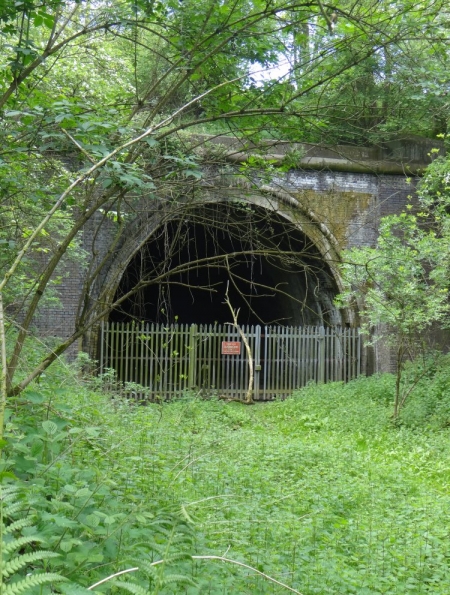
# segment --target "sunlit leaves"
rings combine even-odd
[[[415,337],[434,322],[443,320],[450,310],[448,301],[449,281],[450,237],[438,237],[433,230],[422,229],[416,216],[405,213],[383,219],[380,226],[380,234],[375,248],[360,248],[345,252],[342,270],[347,286],[345,295],[347,299],[361,299],[364,316],[369,329],[374,325],[387,324],[395,345],[397,333]]]
[[[450,238],[449,229],[442,226],[437,218],[433,219],[431,212],[416,215],[405,212],[398,215],[392,215],[381,219],[378,239],[375,247],[354,248],[345,252],[341,271],[345,287],[337,301],[342,305],[357,304],[361,312],[363,325],[370,341],[382,339],[394,349],[397,377],[394,407],[394,418],[398,415],[410,392],[407,388],[402,395],[400,384],[406,360],[415,358],[427,348],[422,334],[434,324],[448,325],[450,310]]]

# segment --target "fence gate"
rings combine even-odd
[[[243,398],[247,391],[249,382],[248,354],[238,331],[231,325],[165,325],[144,323],[111,323],[103,322],[100,331],[100,374],[105,373],[109,369],[114,369],[118,380],[125,391],[150,398],[166,398],[192,391],[207,395],[212,395]],[[348,381],[360,375],[361,364],[361,337],[359,329],[335,327],[327,328],[310,326],[302,327],[260,326],[241,326],[249,344],[254,362],[254,384],[253,399],[258,400],[269,400],[290,395],[294,390],[312,382]]]

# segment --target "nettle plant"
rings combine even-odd
[[[167,505],[168,496],[160,491],[152,495],[152,506],[139,496],[140,491],[131,478],[110,472],[114,457],[99,428],[75,425],[82,419],[67,407],[55,401],[50,391],[27,393],[27,414],[24,408],[6,410],[5,440],[3,444],[2,485],[0,489],[1,571],[1,595],[40,594],[55,592],[77,595],[89,592],[96,586],[108,582],[109,591],[117,574],[132,568],[132,577],[125,581],[131,593],[155,593],[167,584],[177,585],[191,583],[189,561],[193,546],[193,528],[180,511]],[[125,402],[124,416],[134,415]],[[92,457],[96,459],[97,466],[88,465]],[[151,564],[161,560],[165,563]]]
[[[170,453],[170,444],[155,441],[155,431],[164,413],[160,405],[141,407],[131,400],[95,393],[78,384],[66,366],[64,383],[70,378],[71,388],[58,388],[59,375],[43,380],[38,392],[30,389],[19,399],[12,400],[7,410],[1,469],[0,504],[0,594],[5,595],[46,595],[52,593],[79,595],[95,592],[112,594],[129,592],[133,595],[147,595],[203,592],[204,585],[208,585],[208,592],[223,592],[223,584],[233,585],[236,578],[233,568],[250,573],[269,585],[274,584],[294,594],[298,591],[255,567],[227,556],[212,553],[189,505],[177,499],[173,481],[191,465],[177,449]],[[204,401],[191,405],[187,400],[182,414],[190,424],[186,408],[202,409]],[[211,590],[211,583],[216,581],[217,591]]]

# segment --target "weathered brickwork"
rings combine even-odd
[[[298,221],[299,228],[316,244],[322,243],[323,254],[334,250],[336,254],[346,247],[373,245],[376,240],[380,218],[388,214],[401,212],[412,196],[414,201],[415,178],[411,182],[406,175],[348,171],[333,171],[338,167],[334,163],[333,168],[320,170],[316,166],[312,169],[305,167],[274,176],[270,184],[261,185],[260,194],[255,190],[238,194],[242,200],[284,213],[293,221]],[[61,307],[47,308],[40,313],[39,332],[45,336],[67,336],[73,332],[76,322],[76,316],[83,293],[83,286],[92,271],[101,264],[101,273],[90,293],[94,300],[104,285],[120,278],[132,255],[158,225],[159,217],[158,205],[153,202],[147,206],[141,205],[133,221],[127,223],[127,232],[114,248],[113,254],[104,260],[117,232],[117,225],[103,213],[99,213],[84,229],[82,244],[88,256],[88,267],[82,267],[77,263],[67,264],[60,290]],[[235,198],[238,192],[237,187],[227,189],[222,186],[216,193],[208,186],[205,190],[205,200],[226,201],[228,195]],[[374,369],[389,369],[389,355],[378,347],[378,352]],[[84,342],[84,347],[91,345],[94,339],[87,337]],[[78,349],[79,344],[73,347],[72,354]]]

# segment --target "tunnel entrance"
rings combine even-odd
[[[137,287],[136,291],[109,314],[111,322],[145,321],[157,323],[205,324],[224,323],[231,320],[229,307],[224,303],[227,286],[231,304],[239,313],[239,324],[318,325],[341,325],[341,317],[333,302],[337,287],[330,270],[315,246],[294,224],[278,213],[241,201],[221,203],[209,203],[195,207],[184,207],[179,215],[160,225],[130,262],[116,291],[115,300],[120,299]]]

